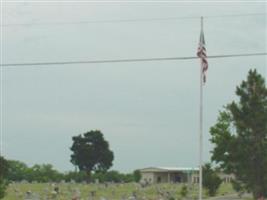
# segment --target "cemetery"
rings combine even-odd
[[[23,182],[11,183],[7,190],[7,194],[4,200],[157,200],[186,199],[191,200],[197,199],[197,191],[198,187],[197,184],[166,184],[168,183],[145,185],[147,186],[137,183],[118,183],[88,184],[84,182],[82,183],[76,183],[73,181],[68,183],[63,182],[59,183],[29,183],[26,181],[21,181]],[[233,190],[230,184],[222,184],[218,192],[218,195],[225,195],[233,193]],[[204,197],[207,197],[206,193]]]
[[[231,6],[229,0],[216,5],[212,0],[204,1],[192,1],[172,0],[168,1],[142,0],[95,1],[91,0],[67,1],[40,0],[36,2],[29,0],[0,0],[1,35],[0,82],[0,200],[7,200],[263,200],[267,199],[267,119],[266,16],[267,0],[235,0]],[[173,166],[161,167],[156,165]]]

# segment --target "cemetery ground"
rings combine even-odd
[[[144,187],[136,183],[112,184],[94,184],[62,183],[58,184],[48,183],[13,183],[9,185],[7,190],[7,194],[4,200],[45,200],[43,199],[70,200],[74,199],[81,200],[126,200],[130,199],[143,200],[168,200],[172,197],[175,199],[186,199],[191,200],[197,199],[198,191],[198,185],[194,185],[188,186],[188,193],[187,197],[183,198],[181,196],[181,191],[184,184],[157,184]],[[236,192],[232,188],[231,184],[222,184],[215,198],[219,200],[230,199],[250,200],[250,197],[242,198],[237,198]],[[55,193],[54,188],[58,188],[58,194]],[[205,194],[205,200],[210,198]]]

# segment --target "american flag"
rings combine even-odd
[[[206,72],[208,69],[208,64],[206,51],[205,44],[204,33],[202,28],[200,35],[199,44],[197,52],[197,56],[201,59],[201,65],[203,76],[203,81],[205,84],[206,80]]]

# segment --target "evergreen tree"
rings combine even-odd
[[[264,79],[256,70],[250,70],[246,81],[244,81],[236,89],[236,94],[238,97],[238,101],[234,101],[226,106],[224,111],[219,114],[218,121],[210,130],[212,136],[211,141],[215,146],[213,151],[212,160],[220,164],[220,165],[226,172],[235,174],[237,181],[243,183],[245,189],[252,191],[255,199],[267,197],[267,117],[267,90]]]

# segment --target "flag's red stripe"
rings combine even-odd
[[[207,58],[206,49],[204,45],[205,44],[200,43],[197,51],[197,55],[201,60],[201,64],[203,76],[203,82],[206,82],[206,72],[208,69],[208,63]]]

